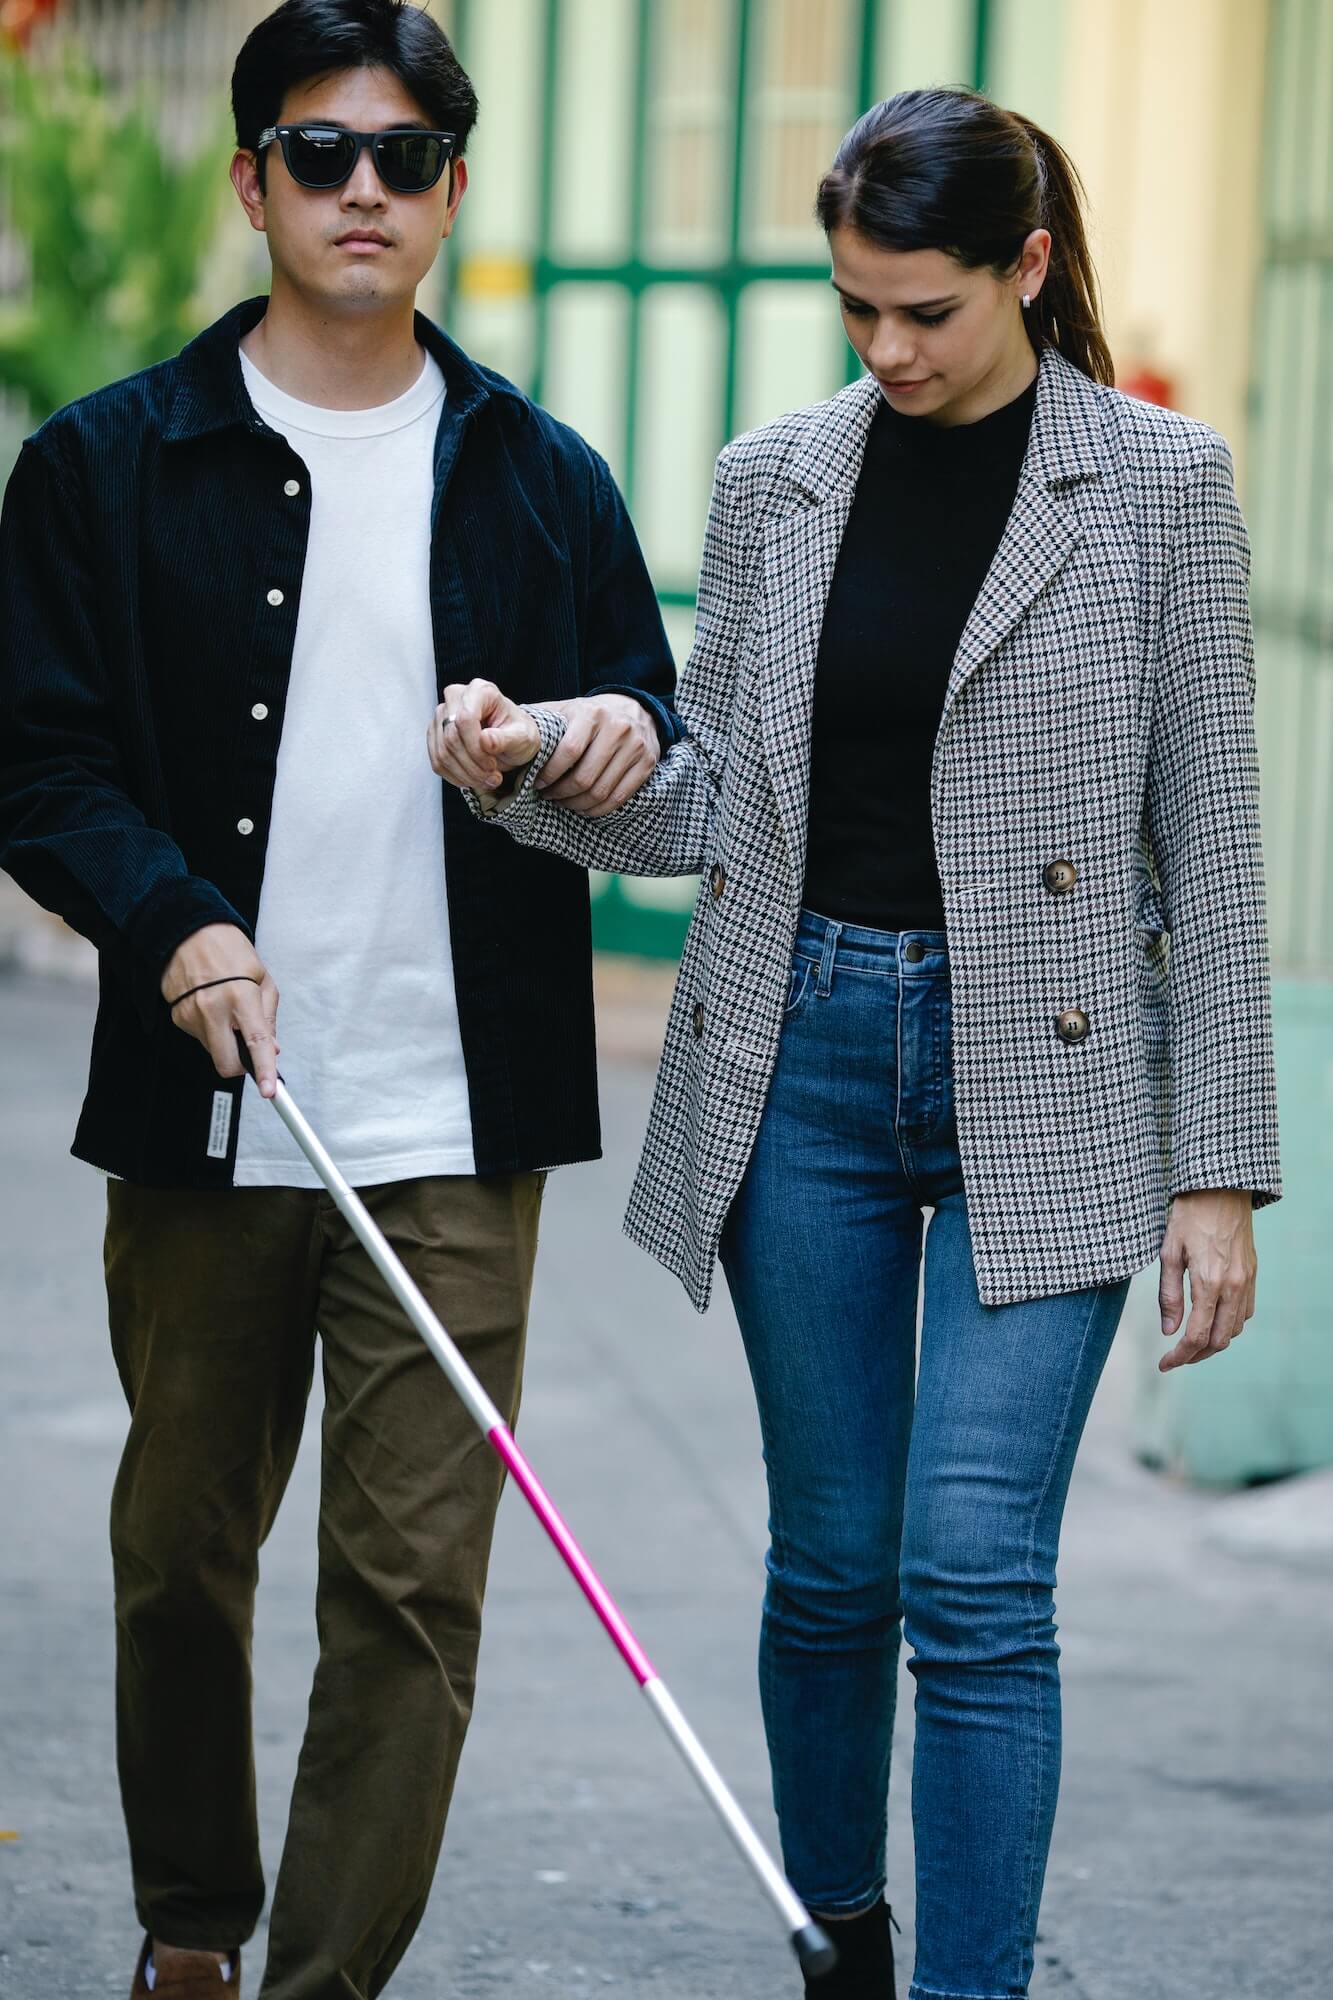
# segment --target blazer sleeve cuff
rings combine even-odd
[[[1228,1189],[1243,1190],[1251,1194],[1253,1208],[1257,1210],[1282,1199],[1282,1179],[1277,1161],[1253,1161],[1226,1166],[1215,1163],[1193,1170],[1185,1168],[1172,1172],[1168,1196],[1172,1201],[1179,1195],[1193,1192]]]
[[[537,723],[541,740],[539,750],[528,765],[514,775],[509,785],[500,792],[464,791],[463,797],[473,815],[483,822],[501,826],[511,833],[517,833],[532,820],[539,800],[535,790],[536,782],[565,735],[567,725],[564,717],[539,705],[525,704],[525,709]]]

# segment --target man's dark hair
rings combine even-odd
[[[381,67],[393,73],[438,129],[457,135],[456,157],[463,154],[478,112],[476,93],[440,26],[413,0],[285,0],[250,33],[241,50],[232,77],[232,100],[238,147],[254,152],[262,131],[279,121],[286,96],[295,87],[350,68]],[[258,158],[262,185],[265,156]]]

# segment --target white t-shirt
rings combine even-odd
[[[434,443],[446,384],[432,356],[414,386],[390,404],[367,410],[328,410],[299,402],[272,385],[242,353],[244,379],[255,408],[303,460],[310,478],[311,522],[257,927],[257,949],[279,985],[280,1068],[295,1097],[352,1185],[476,1171],[448,925],[441,786],[428,761],[425,732],[438,697],[429,582]],[[242,1097],[235,1184],[317,1187],[316,1176],[273,1111],[248,1089]]]

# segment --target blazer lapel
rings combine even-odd
[[[1011,513],[986,577],[960,638],[945,695],[944,716],[969,678],[998,647],[1060,573],[1083,536],[1069,490],[1085,478],[1101,476],[1095,385],[1051,349],[1043,353],[1028,449]]]
[[[800,504],[770,527],[764,541],[764,600],[761,702],[765,753],[795,882],[801,882],[805,867],[814,679],[825,608],[879,394],[875,381],[866,376],[826,405],[788,472]]]
[[[1063,568],[1081,537],[1081,530],[1067,502],[1024,472],[1007,525],[989,570],[962,633],[947,686],[944,707],[945,714],[968,679],[1004,639]]]
[[[873,378],[866,376],[813,413],[811,427],[787,469],[795,505],[767,531],[764,543],[764,597],[761,701],[765,754],[795,882],[803,880],[806,853],[812,717],[816,665],[825,608],[880,392]],[[1100,477],[1103,443],[1096,385],[1051,349],[1041,359],[1031,435],[1013,508],[982,588],[960,638],[945,695],[944,717],[969,677],[1008,635],[1063,569],[1083,535],[1069,489],[1083,479]]]

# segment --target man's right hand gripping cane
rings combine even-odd
[[[278,988],[243,931],[231,924],[212,924],[192,934],[176,949],[163,974],[160,986],[175,1025],[204,1045],[220,1077],[231,1079],[244,1074],[235,1039],[239,1034],[249,1052],[261,1094],[269,1099],[276,1093],[278,1045],[276,1039]]]

